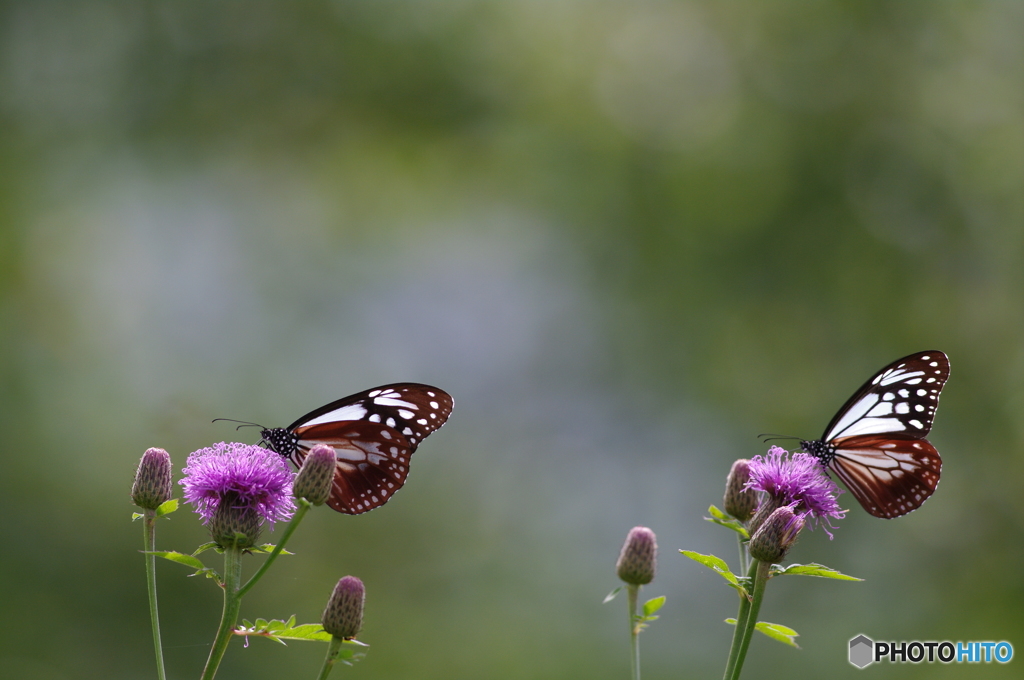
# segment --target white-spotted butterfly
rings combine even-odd
[[[453,397],[438,388],[418,383],[396,383],[373,388],[330,403],[303,416],[287,427],[260,430],[263,440],[271,449],[288,458],[299,467],[311,448],[318,444],[327,444],[334,449],[337,461],[332,491],[327,504],[337,511],[348,514],[360,514],[381,506],[404,484],[408,474],[410,456],[422,440],[445,423],[453,409]]]
[[[938,486],[942,462],[938,452],[925,438],[932,427],[941,391],[949,376],[950,368],[948,358],[941,351],[923,351],[900,359],[882,369],[853,394],[832,419],[820,440],[802,442],[803,451],[815,456],[830,470],[834,472],[865,509],[874,516],[889,519],[904,515],[920,507]]]

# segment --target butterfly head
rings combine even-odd
[[[823,466],[828,466],[831,462],[835,455],[835,449],[831,445],[819,440],[813,441],[801,441],[801,447],[804,452],[813,456],[819,460]]]

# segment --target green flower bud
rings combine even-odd
[[[172,481],[171,460],[169,454],[165,450],[158,448],[149,448],[142,457],[135,478],[131,494],[132,501],[140,508],[149,509],[155,509],[172,497]]]
[[[229,496],[225,496],[215,510],[209,522],[209,527],[212,539],[223,549],[234,547],[245,549],[256,546],[261,534],[261,516],[256,508],[245,506],[234,507]]]
[[[346,576],[339,580],[323,613],[322,622],[325,631],[335,637],[345,639],[350,639],[355,637],[361,628],[365,596],[365,587],[359,578],[352,576]]]
[[[755,559],[770,563],[777,563],[781,561],[795,542],[800,531],[804,525],[803,517],[794,513],[793,509],[789,506],[783,506],[776,509],[770,516],[752,536],[749,543],[750,555]]]
[[[306,456],[293,484],[293,495],[297,498],[304,498],[316,507],[325,503],[329,497],[332,489],[337,462],[334,449],[324,444],[317,444]]]
[[[729,514],[742,522],[749,520],[753,515],[757,505],[757,491],[744,487],[749,478],[749,459],[740,459],[734,462],[727,478],[726,488],[724,496],[724,509]]]
[[[655,575],[657,546],[655,533],[647,527],[635,527],[629,533],[620,553],[616,566],[617,574],[620,579],[628,584],[635,585],[642,585],[650,583]]]

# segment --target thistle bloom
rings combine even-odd
[[[647,527],[634,527],[629,533],[620,553],[616,566],[618,577],[627,584],[636,585],[644,585],[650,583],[655,575],[657,546],[655,533]]]
[[[365,597],[365,588],[360,579],[354,576],[346,576],[339,580],[326,607],[322,617],[323,629],[334,637],[345,639],[355,638],[361,627]]]
[[[829,518],[842,519],[847,511],[840,508],[835,498],[841,491],[825,474],[822,465],[814,456],[799,452],[791,454],[779,447],[772,446],[766,456],[755,456],[750,462],[750,479],[747,483],[747,488],[765,492],[764,496],[752,523],[752,531],[756,531],[778,507],[791,506],[794,512],[803,516],[810,515],[819,520],[831,538]]]
[[[185,477],[182,481],[185,501],[193,505],[205,524],[210,525],[214,540],[223,546],[223,541],[231,542],[231,536],[237,532],[247,535],[249,544],[253,545],[263,524],[289,520],[296,507],[291,495],[292,475],[283,458],[275,452],[253,445],[223,442],[191,453],[184,471]]]

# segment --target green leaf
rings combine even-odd
[[[304,624],[296,625],[294,614],[287,621],[259,619],[254,623],[243,619],[243,624],[233,631],[235,635],[262,637],[284,644],[286,640],[297,640],[330,642],[333,638],[330,634],[324,631],[321,624]],[[356,643],[360,646],[366,646],[361,643]]]
[[[787,567],[782,567],[778,565],[773,565],[772,570],[772,576],[788,574],[813,576],[840,580],[857,581],[862,581],[863,579],[843,574],[835,570],[820,564],[812,563],[806,565],[794,564]]]
[[[209,542],[199,546],[192,554],[193,556],[197,556],[203,552],[212,549],[222,552],[217,543],[213,542]]]
[[[206,567],[200,560],[193,556],[173,551],[152,551],[154,552],[144,551],[148,554],[152,554],[157,556],[198,570]]]
[[[156,516],[159,517],[165,516],[178,510],[179,502],[177,499],[171,499],[161,504],[156,510]]]
[[[666,601],[666,596],[661,596],[647,601],[643,606],[643,612],[645,617],[649,617],[663,607]]]
[[[248,551],[255,554],[270,554],[276,549],[276,545],[271,543],[266,543],[260,546],[251,548]],[[284,549],[283,548],[280,553],[282,555],[292,555],[295,554]]]
[[[743,596],[749,597],[747,590],[741,583],[739,578],[729,570],[727,563],[723,560],[713,555],[705,555],[692,551],[680,550],[680,553],[720,574],[727,581],[730,586],[734,588]]]
[[[799,649],[799,645],[795,644],[795,638],[800,635],[794,630],[781,624],[775,624],[761,621],[755,625],[755,629],[772,639],[795,648]]]
[[[604,598],[603,603],[606,603],[614,599],[623,588],[622,586],[616,588],[612,591]]]
[[[770,638],[799,649],[799,646],[795,643],[794,638],[800,635],[794,630],[781,624],[777,624],[766,622],[759,622],[755,625],[755,629],[761,632]],[[736,619],[729,618],[724,621],[731,625],[736,625]]]
[[[133,513],[131,517],[131,519],[133,522],[139,519],[144,517],[144,514],[140,513]]]
[[[730,516],[713,505],[711,505],[708,510],[712,517],[706,517],[705,520],[719,525],[734,531],[741,535],[745,539],[749,539],[749,534],[747,530],[740,521]]]

